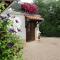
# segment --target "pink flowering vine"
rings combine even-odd
[[[31,14],[36,13],[38,12],[38,8],[37,5],[28,3],[25,3],[21,4],[21,9],[22,9]]]

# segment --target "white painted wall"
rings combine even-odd
[[[39,40],[38,37],[40,33],[41,35],[41,32],[39,30],[39,24],[37,24],[37,27],[35,29],[35,40]]]
[[[14,26],[19,27],[17,28],[21,29],[21,32],[19,32],[16,34],[20,36],[21,37],[22,37],[23,40],[26,40],[26,34],[25,23],[25,17],[22,15],[20,15],[15,17],[18,17],[20,22],[18,24],[14,23]]]
[[[21,13],[21,11],[16,11],[19,10],[19,8],[16,8],[17,5],[19,4],[15,1],[1,14],[2,16],[7,16],[7,15],[9,13],[11,17],[9,19],[11,19],[13,21],[13,27],[12,28],[14,28],[17,31],[17,33],[16,33],[18,36],[20,36],[23,40],[26,40],[25,17],[24,17],[23,13]],[[17,31],[17,28],[21,29],[21,32],[19,32]],[[18,20],[19,21],[19,23],[16,23],[15,20]],[[14,16],[15,16],[15,19]],[[10,27],[11,28],[11,27]]]
[[[23,38],[21,39],[26,40],[26,34],[25,23],[25,19],[24,15],[15,15],[15,18],[11,17],[13,18],[8,18],[11,19],[13,22],[13,27],[11,27],[15,29],[14,30],[18,33],[15,33],[19,36],[21,37],[19,38]],[[18,32],[17,28],[21,30],[21,31]],[[16,23],[16,19],[18,22],[19,23]]]

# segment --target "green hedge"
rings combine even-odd
[[[50,24],[50,23],[47,22],[46,24],[45,22],[41,24],[40,27],[39,26],[42,36],[46,36],[55,37],[59,37],[60,35],[60,27],[55,26]]]

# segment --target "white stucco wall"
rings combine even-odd
[[[16,15],[12,14],[14,15],[10,15],[12,16],[8,18],[13,21],[13,26],[8,27],[10,28],[14,28],[14,30],[18,33],[15,33],[19,36],[21,37],[19,38],[23,38],[21,39],[26,40],[26,33],[25,22],[25,18],[23,14],[21,15],[22,14],[18,15],[20,14]],[[17,28],[21,30],[18,32]],[[18,22],[19,23],[16,23],[16,19]],[[3,15],[2,13],[3,17],[5,13],[6,16],[5,12]]]
[[[11,17],[8,18],[11,19],[13,22],[13,28],[18,32],[16,34],[22,38],[24,40],[26,40],[26,35],[25,22],[25,18],[23,13],[21,13],[21,10],[20,12],[18,4],[15,0],[1,15],[3,16],[7,16],[7,14],[10,14]],[[19,33],[17,30],[18,27],[21,31]],[[16,20],[20,21],[18,22],[20,23],[16,23],[15,19]],[[18,7],[17,8],[17,6],[18,6]],[[14,19],[14,17],[15,17],[15,18]],[[10,28],[11,28],[11,27],[10,26]]]
[[[18,33],[15,33],[19,36],[21,37],[19,38],[23,38],[21,39],[26,40],[26,34],[25,23],[25,19],[24,15],[15,15],[14,17],[16,18],[11,17],[13,18],[8,18],[11,19],[13,22],[13,27],[11,27],[15,29],[14,30]],[[17,28],[21,30],[19,32],[17,29]],[[18,22],[19,23],[16,23],[16,19]]]
[[[38,37],[40,33],[41,35],[41,32],[39,30],[39,24],[37,24],[37,27],[35,29],[35,40],[39,40]]]
[[[18,15],[20,16],[15,16],[19,19],[19,23],[15,23],[14,21],[14,26],[22,30],[20,31],[22,32],[18,32],[17,35],[20,35],[18,36],[22,37],[23,40],[26,40],[26,34],[25,23],[25,17],[22,15]]]

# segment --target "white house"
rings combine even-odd
[[[17,33],[15,33],[23,39],[23,40],[27,41],[31,41],[37,39],[35,38],[36,36],[36,32],[37,28],[36,30],[37,27],[36,27],[38,23],[42,21],[44,19],[39,15],[31,15],[24,13],[23,14],[20,10],[20,6],[18,5],[20,1],[16,2],[18,1],[13,1],[9,7],[0,15],[5,16],[7,16],[8,13],[10,15],[9,20],[10,18],[13,22],[13,27]],[[12,28],[11,26],[10,28]],[[18,31],[19,31],[19,32],[18,33]]]

